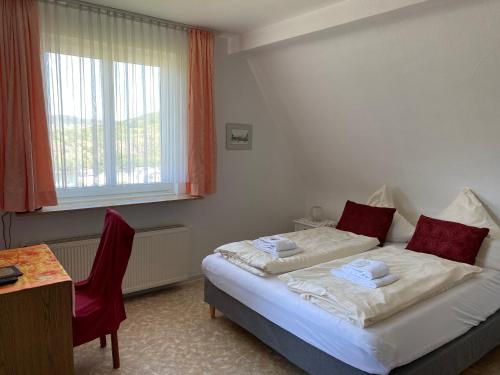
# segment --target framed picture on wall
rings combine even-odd
[[[226,123],[226,149],[233,150],[252,150],[252,125],[246,124]]]

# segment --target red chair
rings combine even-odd
[[[106,347],[106,335],[111,334],[113,368],[120,368],[117,332],[121,322],[126,319],[121,286],[131,252],[135,232],[115,210],[106,209],[104,229],[89,277],[85,280],[75,283],[75,315],[73,319],[73,347],[77,346],[95,339],[100,338],[101,347]]]

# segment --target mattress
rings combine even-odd
[[[500,308],[500,272],[491,269],[487,269],[465,282],[439,295],[419,303],[385,320],[364,329],[347,322],[303,299],[299,295],[288,290],[283,282],[276,277],[263,278],[249,273],[230,263],[217,254],[206,256],[202,264],[204,274],[215,286],[274,323],[315,347],[360,370],[376,374],[387,374],[394,368],[410,362],[426,354],[463,334],[486,319]]]

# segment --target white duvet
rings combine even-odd
[[[300,294],[304,298],[341,318],[361,327],[366,327],[390,316],[418,302],[442,292],[456,285],[476,273],[481,272],[481,268],[463,263],[450,261],[436,256],[397,248],[393,246],[387,246],[382,248],[366,252],[361,255],[356,255],[281,275],[279,278],[284,281],[289,289]],[[332,268],[337,268],[358,258],[378,260],[385,262],[389,267],[391,273],[398,276],[399,280],[392,284],[376,289],[372,289],[361,287],[343,279],[332,276],[330,272]]]
[[[261,276],[266,276],[288,272],[356,254],[369,250],[377,246],[379,242],[376,238],[368,237],[328,227],[322,227],[313,229],[283,234],[281,235],[292,240],[304,251],[296,255],[284,258],[275,258],[270,255],[255,248],[251,241],[243,241],[226,244],[219,247],[214,252],[222,255],[229,261],[254,274]]]

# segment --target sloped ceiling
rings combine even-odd
[[[295,162],[307,184],[307,205],[320,204],[334,217],[339,214],[347,198],[363,201],[384,183],[395,187],[401,207],[415,220],[419,212],[436,213],[447,205],[464,185],[472,187],[495,214],[500,215],[500,30],[500,2],[492,0],[448,0],[430,2],[311,35],[248,54],[247,58],[275,120],[281,128],[294,152]]]

